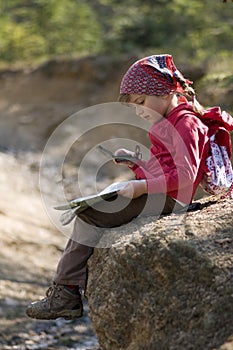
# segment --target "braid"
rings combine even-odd
[[[178,74],[175,74],[175,78],[182,88],[183,90],[183,94],[190,99],[191,99],[194,111],[202,115],[203,113],[204,108],[201,105],[197,100],[196,98],[196,94],[195,90],[191,87],[186,79],[182,76]]]

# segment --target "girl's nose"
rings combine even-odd
[[[143,117],[144,110],[143,109],[140,105],[136,105],[136,115],[140,117]]]

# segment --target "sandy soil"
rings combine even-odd
[[[85,303],[85,313],[82,319],[74,321],[67,321],[60,319],[53,321],[38,321],[29,319],[25,314],[25,306],[31,301],[43,297],[53,275],[56,264],[61,254],[67,238],[58,231],[49,220],[42,203],[37,183],[38,179],[37,172],[32,172],[29,164],[8,154],[0,153],[0,163],[1,167],[0,178],[0,233],[1,247],[0,264],[1,268],[0,275],[0,346],[1,350],[12,349],[25,350],[34,349],[96,349],[98,344],[90,323],[90,319],[88,315],[88,307]]]

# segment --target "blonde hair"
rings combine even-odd
[[[204,107],[197,101],[196,94],[195,90],[190,86],[184,78],[179,75],[175,77],[177,81],[181,86],[183,90],[183,93],[180,95],[184,95],[187,99],[192,101],[193,110],[197,113],[201,115],[202,115],[204,111]]]
[[[191,100],[194,112],[198,113],[199,115],[203,115],[204,111],[204,107],[199,103],[196,97],[196,93],[194,89],[190,86],[184,78],[180,76],[176,76],[176,79],[177,81],[181,86],[183,90],[183,93],[177,93],[177,95],[185,96],[188,99],[186,100]],[[129,103],[130,101],[130,94],[127,94],[123,93],[125,94],[120,94],[118,98],[118,101],[124,103]]]
[[[118,98],[118,102],[127,103],[131,102],[130,101],[130,94],[127,94],[123,93],[125,94],[120,94]]]

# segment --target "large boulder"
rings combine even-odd
[[[92,322],[102,350],[205,350],[212,349],[231,350],[233,345],[233,280],[232,272],[233,264],[233,230],[232,201],[228,199],[217,201],[211,197],[203,200],[199,209],[188,213],[172,214],[158,219],[151,217],[137,219],[125,226],[105,232],[104,240],[114,237],[115,241],[110,248],[96,248],[94,253],[89,262],[88,298]]]

